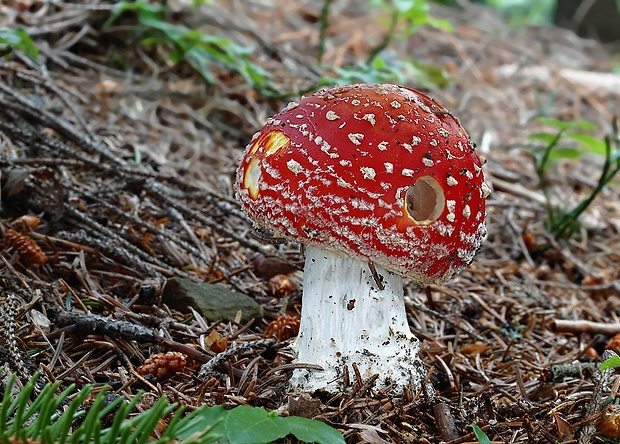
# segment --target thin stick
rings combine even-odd
[[[581,320],[554,320],[551,325],[552,330],[556,332],[569,333],[587,333],[613,335],[620,333],[620,323],[604,323]]]

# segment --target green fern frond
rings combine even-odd
[[[59,393],[60,383],[47,384],[41,387],[37,386],[37,374],[18,392],[17,387],[16,375],[12,376],[4,388],[0,402],[0,444],[30,443],[45,444],[143,444],[147,442],[190,444],[210,444],[218,442],[265,444],[292,434],[301,441],[325,444],[344,444],[344,439],[338,431],[319,421],[295,417],[280,417],[263,409],[241,406],[228,410],[221,406],[204,406],[184,416],[184,408],[174,404],[169,404],[166,398],[159,399],[150,409],[138,414],[133,413],[143,393],[138,394],[129,400],[118,397],[108,404],[106,397],[108,390],[106,386],[95,393],[93,386],[86,385],[79,389],[74,384]],[[163,432],[158,431],[158,425],[163,418],[170,419],[169,424]],[[102,425],[110,415],[113,415],[112,424],[104,429]]]
[[[47,384],[37,393],[36,388],[37,374],[14,396],[16,378],[13,374],[4,390],[0,407],[0,435],[2,443],[29,442],[39,442],[43,444],[86,443],[119,444],[143,443],[154,438],[158,422],[176,409],[176,405],[169,405],[165,398],[160,399],[153,407],[143,413],[130,417],[140,399],[140,393],[128,402],[120,397],[105,406],[107,387],[100,390],[94,397],[91,404],[86,402],[93,393],[93,386],[86,385],[76,392],[76,385],[71,385],[58,394],[60,383]],[[102,424],[107,416],[114,412],[114,418],[111,427],[102,429]]]

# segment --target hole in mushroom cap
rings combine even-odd
[[[250,161],[246,169],[243,180],[243,185],[248,191],[252,199],[256,200],[258,196],[259,188],[259,180],[261,175],[261,171],[260,160],[254,157]]]
[[[442,189],[438,182],[431,176],[422,176],[412,185],[407,190],[405,197],[405,208],[408,215],[418,224],[429,224],[439,218],[444,209],[445,201],[445,197]]]

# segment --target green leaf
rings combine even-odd
[[[268,413],[264,408],[252,408],[244,406],[239,406],[230,410],[225,422],[227,433],[227,437],[232,444],[250,444],[269,443],[284,437],[289,434],[289,427],[284,419],[275,415],[275,413]]]
[[[547,160],[572,159],[576,159],[582,156],[583,152],[577,148],[573,147],[560,146],[556,146],[551,149],[547,156]],[[525,147],[524,150],[532,155],[539,161],[541,160],[547,149],[547,147],[536,146],[534,147]]]
[[[566,147],[558,146],[553,149],[549,155],[549,160],[568,159],[578,159],[583,154],[581,150],[573,147]]]
[[[620,356],[616,355],[613,356],[605,360],[599,367],[601,371],[618,368],[620,367]]]
[[[405,71],[407,78],[415,80],[416,84],[429,89],[440,88],[444,88],[448,86],[451,80],[446,74],[444,70],[438,66],[430,64],[423,63],[416,60],[410,60],[409,62],[405,61],[401,62],[400,67]],[[408,73],[407,71],[407,67],[409,67]]]
[[[321,444],[344,444],[345,442],[342,434],[330,426],[320,421],[299,417],[292,416],[285,419],[291,433],[298,439],[305,442],[315,442]]]
[[[563,131],[570,129],[574,129],[579,128],[585,130],[591,130],[596,128],[597,126],[591,122],[580,120],[563,121],[558,119],[551,118],[545,117],[537,117],[535,120],[545,125],[551,126]]]
[[[406,34],[412,34],[418,28],[424,26],[428,26],[436,28],[440,28],[449,31],[453,31],[452,25],[446,20],[434,18],[430,16],[430,6],[428,1],[413,0],[415,1],[407,0],[408,1],[396,2],[403,4],[397,7],[400,14],[400,18],[407,20],[410,24],[409,28],[406,32]],[[407,3],[410,6],[407,8]]]
[[[619,159],[620,161],[620,149],[617,149],[610,154],[609,159],[610,163],[614,163],[618,162]]]
[[[165,6],[156,4],[148,3],[139,0],[137,1],[123,1],[117,2],[111,12],[110,16],[103,26],[106,28],[113,24],[124,12],[134,12],[140,16],[146,16],[147,14],[151,14],[155,15],[160,14],[165,10]]]
[[[177,426],[177,436],[181,441],[185,441],[191,438],[197,438],[208,432],[210,436],[214,437],[214,441],[221,441],[226,435],[225,420],[229,413],[223,406],[218,405],[211,407],[205,406],[198,409],[181,420]]]
[[[533,140],[540,141],[546,144],[551,144],[554,140],[556,137],[556,135],[547,133],[536,133],[528,135],[528,139]]]
[[[0,44],[4,44],[15,48],[23,52],[32,60],[37,61],[39,52],[31,37],[20,27],[14,29],[0,28]]]
[[[387,68],[375,68],[381,61],[377,62],[378,56],[373,63],[374,67],[366,64],[359,64],[337,68],[331,68],[332,74],[323,76],[319,82],[321,86],[360,83],[384,83],[389,82],[400,83],[400,73],[395,72]]]
[[[171,426],[174,430],[166,430],[166,435],[183,442],[194,441],[204,444],[220,442],[243,443],[265,443],[280,439],[292,433],[299,440],[307,442],[316,442],[320,444],[344,444],[344,440],[341,434],[330,426],[319,421],[296,417],[279,417],[273,412],[269,413],[265,409],[240,406],[228,411],[222,406],[209,407],[205,406],[187,415]]]
[[[428,13],[429,7],[427,1],[411,0],[393,0],[393,4],[396,9],[401,13],[405,13],[410,11],[419,12],[423,11]]]
[[[601,155],[606,155],[606,144],[604,140],[599,138],[594,137],[587,134],[579,133],[570,133],[565,136],[580,143],[585,149],[585,151]]]
[[[412,35],[420,26],[429,26],[444,29],[450,31],[454,30],[451,23],[443,19],[438,19],[430,16],[430,3],[426,0],[394,0],[390,1],[384,0],[371,0],[369,4],[381,7],[385,11],[391,15],[396,14],[398,19],[406,20],[410,25],[404,31],[404,35]]]
[[[104,26],[108,26],[115,22],[121,15],[127,12],[133,12],[141,26],[137,27],[137,34],[141,37],[140,44],[145,45],[164,45],[171,62],[175,64],[185,61],[209,84],[217,83],[217,79],[212,72],[213,65],[221,66],[240,75],[250,85],[262,94],[269,95],[278,89],[272,82],[270,73],[249,60],[249,56],[254,52],[252,48],[242,46],[235,43],[230,39],[216,35],[206,34],[198,29],[191,29],[185,26],[168,22],[164,14],[165,6],[150,3],[145,0],[136,0],[135,2],[121,1],[116,4]]]
[[[419,86],[431,89],[444,87],[449,84],[450,79],[441,68],[433,65],[421,63],[415,60],[404,61],[397,59],[393,60],[386,58],[382,52],[369,63],[363,63],[337,68],[331,68],[331,75],[327,75],[321,78],[320,86],[339,84],[368,83],[386,83],[407,84],[413,81]]]
[[[492,442],[484,432],[477,424],[473,423],[470,425],[472,428],[474,433],[480,444],[492,444]]]
[[[454,28],[452,24],[448,21],[447,20],[430,17],[428,19],[428,25],[434,28],[446,30],[445,31],[453,32]]]

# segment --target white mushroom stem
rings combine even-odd
[[[322,367],[323,371],[304,369],[295,370],[291,382],[291,388],[296,391],[311,392],[321,388],[332,392],[342,389],[344,366],[348,367],[351,380],[355,381],[352,364],[356,363],[364,379],[380,374],[375,387],[384,388],[393,384],[396,391],[402,391],[403,386],[409,386],[415,390],[423,380],[425,373],[418,357],[419,341],[410,331],[406,317],[401,276],[376,265],[376,273],[384,289],[380,289],[368,263],[357,260],[329,251],[307,246],[305,263],[301,322],[299,335],[293,346],[297,352],[296,362],[316,364]]]

